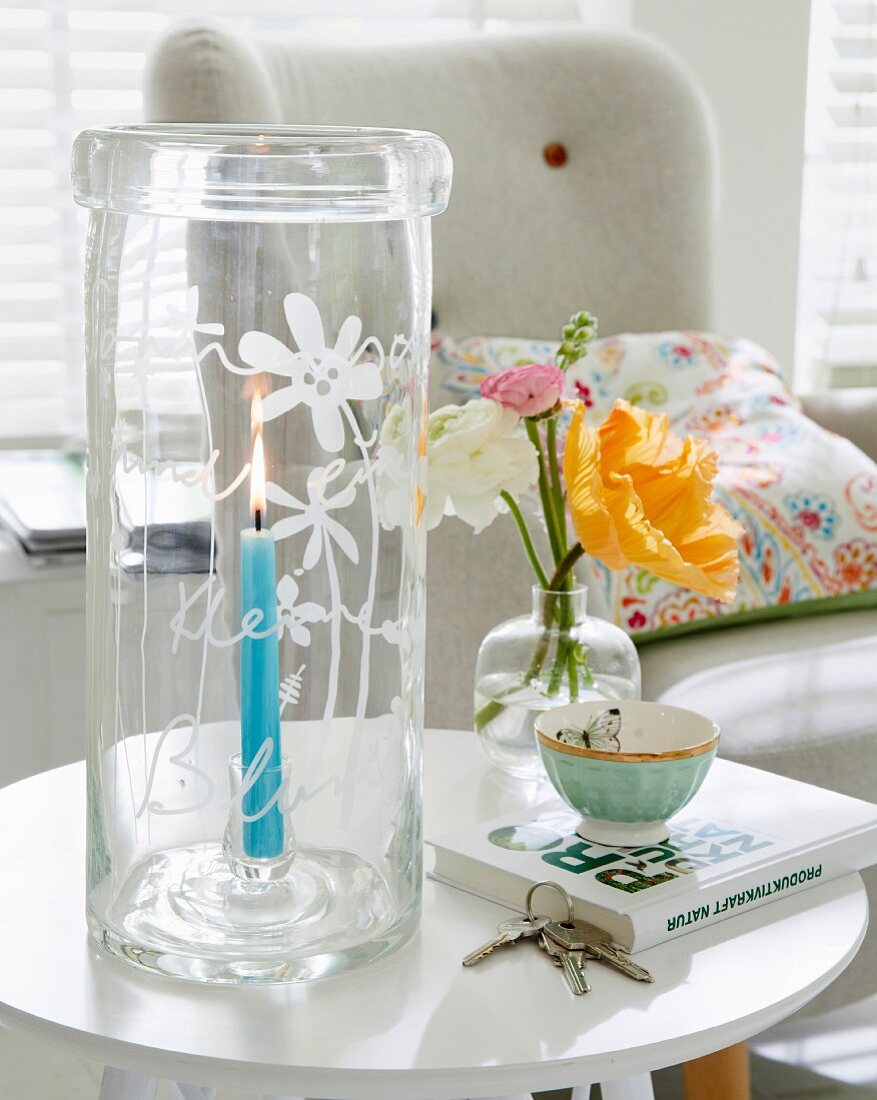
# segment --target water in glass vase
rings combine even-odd
[[[491,762],[505,772],[524,778],[542,778],[544,773],[535,740],[534,721],[540,713],[573,701],[638,699],[641,693],[639,660],[630,638],[614,624],[586,614],[586,587],[553,593],[534,585],[532,613],[509,620],[490,630],[480,647],[476,665],[475,690],[475,727],[483,750]]]

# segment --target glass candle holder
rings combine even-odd
[[[421,762],[425,531],[422,517],[431,282],[430,216],[445,209],[451,162],[442,140],[430,134],[391,130],[168,126],[85,131],[73,146],[75,199],[90,210],[86,281],[88,440],[88,923],[100,947],[131,963],[177,977],[214,982],[298,981],[343,971],[397,948],[417,927],[421,887]]]
[[[275,882],[289,876],[297,849],[293,820],[291,787],[294,767],[289,757],[283,757],[279,765],[268,764],[264,755],[245,765],[239,752],[229,762],[230,804],[223,841],[223,853],[230,872],[244,882]],[[259,849],[269,848],[267,854]]]

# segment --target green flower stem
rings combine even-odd
[[[571,650],[571,641],[567,634],[561,633],[558,639],[558,644],[551,671],[547,691],[547,696],[555,696],[559,693],[563,680],[563,676],[567,661],[567,657]],[[567,628],[561,625],[561,631]]]
[[[576,642],[568,633],[575,626],[575,620],[572,596],[562,593],[558,598],[558,624],[561,634],[550,677],[548,695],[556,695],[562,685],[565,671],[568,679],[571,700],[576,699],[578,692],[578,678],[575,654]]]
[[[544,589],[549,588],[549,579],[540,561],[524,518],[517,503],[505,489],[500,495],[507,505],[517,525],[526,553],[540,586]]]
[[[569,686],[570,700],[572,701],[577,699],[579,690],[578,675],[578,664],[576,656],[576,644],[571,645],[567,655],[567,670]]]
[[[558,525],[558,541],[561,561],[567,555],[567,526],[564,502],[557,456],[557,417],[549,419],[546,428],[546,460],[549,474],[550,492],[555,515]],[[570,682],[571,699],[576,697],[578,678],[575,665],[574,644],[567,640],[558,646],[549,686],[549,694],[557,694],[561,687],[565,668]],[[574,626],[574,608],[571,596],[561,595],[559,599],[558,622],[561,631],[568,631]],[[568,572],[556,587],[560,591],[568,591],[572,586],[572,577]]]
[[[539,471],[538,483],[541,503],[546,524],[551,550],[555,563],[559,562],[563,556],[560,546],[553,504],[547,478],[545,458],[541,436],[538,426],[533,420],[526,419],[524,423],[529,438],[537,452]]]
[[[581,543],[576,543],[566,554],[557,566],[549,581],[549,591],[560,591],[568,577],[570,577],[574,566],[583,556],[585,551]]]
[[[487,702],[475,712],[474,719],[474,725],[476,732],[481,730],[497,717],[506,709],[505,704],[499,701],[499,698],[494,698]]]
[[[578,670],[575,653],[576,645],[569,639],[568,644],[564,651],[559,647],[552,673],[552,682],[557,681],[558,687],[562,681],[563,668],[565,663],[568,678],[571,700],[578,697]],[[578,541],[566,554],[559,564],[549,582],[552,590],[562,591],[572,586],[574,565],[584,556],[584,549]],[[561,629],[570,629],[574,624],[572,597],[560,595],[561,605],[559,617]]]
[[[557,458],[557,443],[556,439],[557,425],[557,416],[548,420],[546,431],[546,457],[548,466],[551,497],[558,526],[559,558],[567,553],[567,529],[564,504]]]

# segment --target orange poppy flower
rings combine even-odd
[[[667,416],[651,413],[619,399],[598,429],[585,424],[585,406],[577,401],[565,448],[563,464],[571,519],[582,548],[613,571],[632,564],[683,587],[727,603],[733,600],[740,572],[736,541],[744,531],[722,505],[709,499],[717,469],[716,457],[704,441],[688,436],[683,442],[670,430]]]

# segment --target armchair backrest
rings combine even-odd
[[[456,162],[450,210],[434,223],[434,303],[438,329],[456,335],[552,336],[567,313],[584,306],[599,315],[602,332],[709,327],[711,318],[710,240],[713,209],[713,150],[703,103],[674,60],[653,42],[633,35],[582,30],[416,41],[341,44],[283,34],[250,38],[228,23],[198,19],[180,22],[154,46],[146,75],[146,117],[152,121],[387,125],[431,130],[446,138]]]

